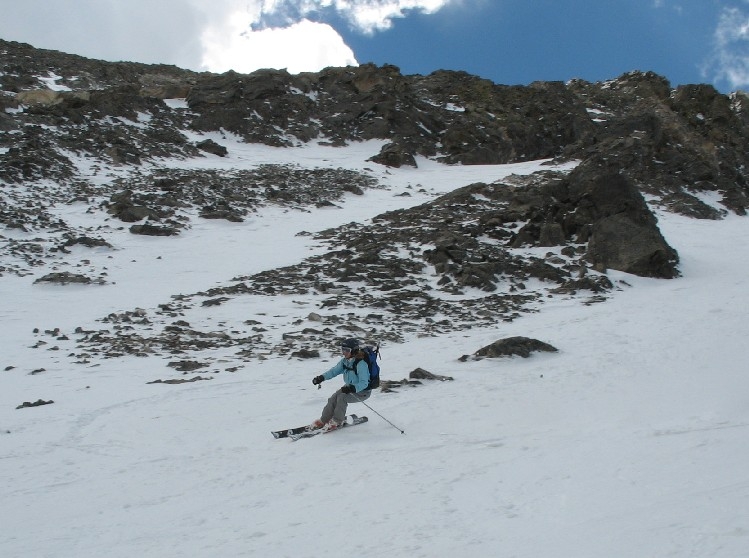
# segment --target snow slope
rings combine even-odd
[[[418,366],[456,379],[372,397],[367,404],[405,431],[403,435],[361,404],[349,410],[371,417],[366,425],[298,442],[272,439],[270,430],[304,424],[317,417],[328,395],[340,384],[335,380],[315,389],[310,379],[334,363],[336,340],[322,350],[325,362],[289,360],[285,354],[250,363],[239,372],[215,374],[212,380],[176,385],[146,383],[169,375],[164,359],[130,357],[71,364],[72,343],[31,330],[93,328],[108,312],[155,307],[174,294],[207,288],[232,277],[294,263],[322,248],[297,231],[313,231],[425,201],[459,186],[541,169],[538,163],[497,167],[446,167],[420,159],[418,169],[384,170],[364,161],[377,147],[274,149],[237,143],[229,157],[163,164],[223,168],[280,162],[371,170],[388,189],[370,191],[339,209],[319,209],[306,213],[270,209],[242,224],[202,221],[176,239],[139,237],[122,231],[112,250],[74,252],[73,257],[107,269],[108,286],[33,286],[31,277],[0,277],[0,526],[0,557],[73,557],[421,557],[749,557],[749,386],[743,351],[747,337],[749,262],[745,217],[707,223],[667,214],[658,216],[665,236],[681,255],[683,277],[669,282],[610,273],[620,290],[606,302],[587,306],[575,299],[551,299],[540,311],[509,323],[383,347],[383,378],[401,379]],[[458,358],[498,339],[515,335],[534,337],[560,348],[559,353],[522,358],[460,362]],[[232,311],[278,314],[309,313],[285,300],[250,301]],[[96,219],[75,205],[57,209],[71,222]],[[193,313],[189,322],[216,328],[221,314]],[[16,405],[41,398],[55,404],[16,410]]]

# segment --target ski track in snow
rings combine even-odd
[[[276,149],[236,143],[229,157],[166,163],[226,169],[273,162],[369,169],[387,188],[348,198],[343,209],[324,209],[303,213],[270,209],[240,225],[196,220],[178,239],[155,239],[120,233],[114,251],[75,251],[75,255],[108,267],[109,286],[32,286],[33,277],[0,277],[0,336],[2,348],[0,403],[1,557],[74,557],[385,557],[703,557],[738,558],[749,555],[749,449],[749,389],[745,361],[749,251],[746,218],[730,217],[720,222],[703,222],[666,214],[658,215],[665,236],[681,255],[683,278],[669,281],[638,278],[613,272],[609,276],[622,289],[604,303],[586,306],[575,300],[550,300],[540,312],[505,324],[383,347],[383,379],[401,379],[418,366],[456,379],[372,397],[367,403],[406,432],[404,436],[362,405],[351,405],[350,412],[370,416],[367,425],[295,443],[271,438],[270,431],[316,419],[336,380],[315,389],[310,379],[330,366],[336,356],[305,362],[276,357],[206,381],[179,385],[145,384],[164,374],[166,362],[158,358],[100,359],[83,366],[71,364],[65,341],[34,349],[31,329],[91,327],[106,313],[167,302],[170,295],[202,289],[236,276],[294,263],[321,248],[298,231],[315,231],[427,200],[456,187],[543,168],[536,163],[495,167],[446,167],[420,159],[418,169],[384,170],[364,160],[379,148],[371,143],[347,148]],[[534,337],[558,347],[560,353],[462,363],[456,359],[498,339],[515,335]],[[74,204],[57,210],[71,221],[94,219]],[[252,300],[256,312],[279,313],[272,300]],[[53,398],[54,405],[16,410],[20,402]]]

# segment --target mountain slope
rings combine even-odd
[[[746,120],[743,95],[721,96],[705,85],[672,90],[658,75],[633,73],[608,82],[504,87],[457,71],[405,77],[394,67],[330,69],[318,74],[196,74],[171,67],[104,63],[2,41],[0,48],[0,340],[0,423],[3,523],[10,535],[0,539],[1,556],[350,556],[709,556],[731,558],[745,554],[747,534],[746,380],[741,349],[746,335]],[[312,421],[339,382],[313,387],[310,379],[336,362],[341,337],[381,341],[383,377],[393,388],[349,409],[371,419],[362,427],[298,442],[274,440],[268,431]],[[475,352],[500,338],[536,338],[559,350],[523,358],[476,358]],[[404,381],[416,367],[453,381]]]
[[[219,279],[234,266],[244,268],[302,260],[315,245],[295,230],[329,226],[338,216],[364,218],[360,203],[345,210],[316,209],[301,223],[296,213],[277,211],[246,225],[213,226],[182,239],[183,247],[172,249],[173,239],[134,237],[118,251],[94,256],[109,259],[113,285],[85,287],[42,287],[18,277],[5,277],[4,356],[17,367],[3,372],[2,425],[5,524],[13,535],[0,543],[4,556],[65,554],[126,556],[245,554],[315,556],[380,555],[446,556],[470,552],[475,556],[517,555],[633,556],[647,554],[740,556],[745,546],[747,480],[742,450],[747,418],[741,347],[745,328],[746,252],[743,244],[729,241],[746,228],[742,217],[702,222],[663,213],[660,225],[676,244],[682,259],[682,278],[666,281],[609,272],[622,290],[603,304],[583,305],[576,298],[556,299],[521,319],[430,337],[404,331],[407,342],[383,344],[383,378],[399,379],[418,366],[455,380],[376,395],[367,403],[406,432],[404,436],[360,404],[350,410],[370,416],[370,422],[355,429],[295,443],[273,440],[268,431],[314,419],[337,382],[326,382],[318,392],[310,378],[334,362],[336,334],[318,346],[321,358],[305,362],[274,351],[232,373],[221,364],[235,349],[195,350],[195,355],[217,357],[213,365],[186,373],[169,371],[168,358],[96,357],[74,366],[66,356],[74,341],[61,338],[112,308],[138,304],[151,309],[166,293]],[[266,316],[282,322],[314,312],[329,314],[314,295],[293,294],[194,309],[183,318],[197,331],[228,331],[238,321]],[[520,358],[458,362],[458,357],[497,338],[527,334],[557,346],[559,353]],[[372,518],[371,535],[359,542],[348,525]],[[22,400],[55,400],[53,405],[15,410]],[[207,380],[175,385],[147,383],[159,379],[192,379],[197,375]],[[215,243],[226,232],[242,246]],[[340,526],[329,526],[329,516],[344,517]]]

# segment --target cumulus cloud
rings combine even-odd
[[[223,72],[229,70],[246,73],[262,68],[286,69],[292,73],[307,71],[316,71],[328,66],[340,66],[357,65],[353,51],[346,45],[340,35],[329,25],[304,20],[283,28],[269,28],[248,32],[243,20],[229,17],[229,24],[208,27],[203,33],[202,38],[203,49],[202,66],[214,72]]]
[[[361,32],[369,34],[390,28],[394,18],[406,17],[409,11],[417,11],[428,14],[435,13],[454,0],[263,0],[262,16],[271,22],[281,16],[290,21],[301,18],[305,18],[315,14],[319,15],[331,10],[350,22],[353,27]]]
[[[710,61],[703,73],[712,78],[717,83],[726,83],[732,90],[749,87],[749,12],[739,7],[727,7],[722,10],[714,36],[714,51]]]
[[[284,68],[293,73],[304,71],[316,71],[327,66],[357,65],[354,53],[335,29],[323,21],[332,13],[348,21],[353,29],[365,34],[370,34],[390,28],[393,18],[406,17],[409,11],[419,11],[430,15],[454,0],[258,0],[249,3],[223,0],[226,9],[218,12],[213,10],[208,14],[212,20],[205,28],[201,37],[203,48],[202,66],[211,71],[220,72],[232,69],[245,73],[263,67]]]
[[[95,58],[171,64],[197,70],[249,72],[261,68],[287,68],[290,72],[315,71],[327,66],[357,65],[355,55],[339,33],[327,22],[333,19],[346,21],[355,32],[369,34],[388,29],[395,18],[407,17],[410,12],[430,14],[457,0],[209,0],[77,0],[25,0],[4,6],[0,24],[0,37]]]
[[[394,18],[406,17],[411,10],[429,14],[434,13],[455,0],[260,0],[238,3],[231,0],[224,0],[230,8],[221,12],[221,18],[214,17],[202,34],[203,51],[202,66],[210,71],[221,72],[230,69],[245,72],[264,67],[285,68],[294,73],[319,70],[327,66],[357,65],[354,53],[336,30],[325,21],[332,13],[347,21],[353,29],[361,33],[370,34],[390,28]]]

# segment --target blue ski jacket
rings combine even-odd
[[[354,367],[355,357],[347,359],[343,358],[335,365],[326,372],[322,374],[325,380],[329,380],[336,376],[343,374],[344,383],[353,385],[357,393],[366,390],[370,378],[368,365],[365,360],[360,360],[357,364],[355,372]]]

